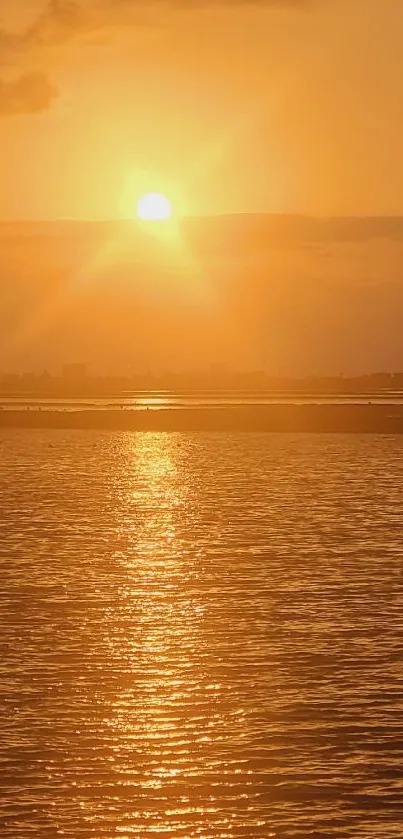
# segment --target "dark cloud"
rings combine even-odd
[[[111,1],[104,2],[100,1],[96,3],[86,0],[51,0],[44,10],[26,33],[23,39],[26,46],[42,44],[46,45],[70,40],[85,31],[91,32],[99,26],[106,26],[108,18],[108,13],[114,9]]]
[[[245,6],[265,7],[271,9],[302,9],[311,5],[314,0],[47,0],[42,11],[32,25],[24,32],[17,34],[0,30],[0,56],[21,53],[33,46],[50,45],[72,39],[83,33],[111,25],[144,22],[147,11],[161,9],[167,10],[196,11],[205,8],[230,10]]]
[[[10,116],[18,114],[32,114],[39,113],[47,109],[57,95],[57,91],[44,74],[31,72],[21,75],[18,79],[11,81],[0,81],[0,116]]]

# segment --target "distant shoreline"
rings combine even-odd
[[[271,404],[273,405],[224,407],[166,408],[158,410],[79,410],[75,411],[51,410],[0,410],[0,428],[37,429],[128,431],[201,432],[205,431],[238,432],[283,432],[403,434],[403,405],[367,404]]]

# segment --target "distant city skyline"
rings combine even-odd
[[[270,376],[263,370],[238,370],[222,364],[212,364],[206,369],[173,371],[132,371],[126,374],[105,375],[95,374],[82,362],[66,363],[59,371],[52,373],[46,368],[40,371],[25,371],[21,373],[0,370],[0,393],[39,395],[56,395],[60,394],[91,395],[107,393],[123,394],[127,390],[142,390],[203,391],[242,390],[254,392],[299,391],[303,393],[352,393],[403,392],[403,371],[381,371],[355,376],[347,376],[342,373],[336,376]]]

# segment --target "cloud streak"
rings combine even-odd
[[[44,10],[26,33],[23,39],[26,45],[41,43],[45,45],[69,40],[87,32],[110,25],[126,24],[130,22],[134,24],[144,22],[144,15],[149,9],[174,10],[190,12],[204,9],[231,10],[242,7],[265,7],[269,9],[302,9],[311,4],[312,0],[49,0]]]

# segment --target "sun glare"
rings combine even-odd
[[[137,216],[142,221],[164,221],[169,220],[172,216],[172,208],[171,203],[165,195],[157,193],[146,193],[139,198],[137,205]]]

